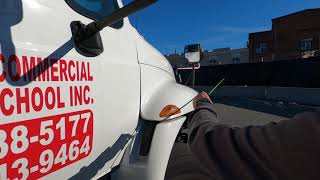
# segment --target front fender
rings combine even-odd
[[[140,113],[142,118],[146,120],[157,121],[161,121],[165,119],[160,117],[160,113],[163,108],[168,105],[174,105],[180,108],[187,104],[187,103],[197,95],[196,91],[186,86],[181,85],[176,82],[174,75],[167,72],[163,70],[153,66],[145,65],[141,64],[141,109]],[[172,119],[181,116],[190,112],[194,110],[191,102],[188,105],[181,109],[181,114],[176,115],[169,118]]]

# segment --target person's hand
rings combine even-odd
[[[196,108],[197,104],[198,101],[202,99],[206,99],[207,100],[211,103],[213,104],[213,103],[209,96],[206,92],[202,92],[200,93],[194,98],[193,103],[193,107]]]

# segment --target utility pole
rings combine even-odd
[[[193,63],[193,79],[192,84],[193,90],[195,87],[196,72],[195,67],[196,63]]]

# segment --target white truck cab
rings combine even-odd
[[[144,39],[130,23],[126,16],[155,2],[155,0],[137,0],[124,7],[120,0],[0,0],[0,180],[55,179],[98,179],[111,172],[114,179],[130,179],[163,180],[172,148],[179,130],[186,119],[185,115],[193,110],[192,104],[186,104],[198,93],[190,88],[177,84],[172,68],[164,56],[149,44]]]

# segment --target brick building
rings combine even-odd
[[[306,58],[312,56],[316,56],[319,54],[320,46],[320,8],[316,9],[309,9],[298,12],[277,18],[272,20],[272,31],[258,32],[249,34],[249,62],[256,62],[278,60],[294,59],[301,58]]]

